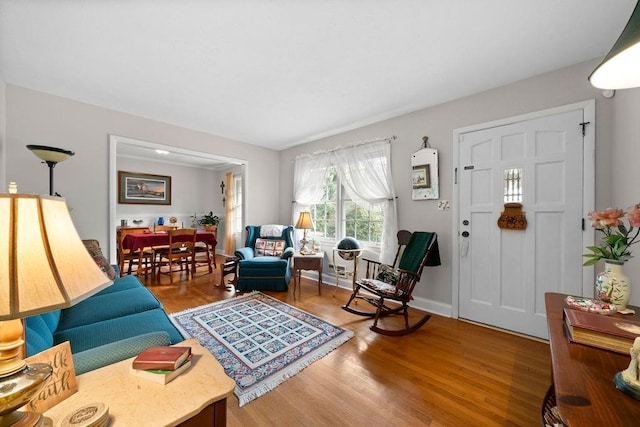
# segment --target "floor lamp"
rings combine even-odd
[[[96,264],[79,237],[71,219],[65,199],[58,197],[2,193],[0,197],[0,426],[18,425],[33,426],[42,422],[41,414],[15,411],[30,401],[44,386],[52,373],[51,365],[40,363],[26,365],[23,359],[24,333],[22,318],[70,306],[75,304],[107,287],[112,283]]]
[[[53,147],[38,145],[27,145],[27,148],[33,152],[38,157],[44,161],[49,167],[49,196],[57,195],[54,191],[54,186],[53,171],[56,164],[65,160],[74,155],[75,153],[69,150]]]

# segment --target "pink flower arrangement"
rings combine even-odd
[[[592,265],[601,259],[616,260],[625,262],[631,258],[631,253],[629,249],[632,244],[636,243],[640,233],[640,203],[630,207],[626,213],[621,209],[608,209],[604,211],[595,211],[590,213],[589,217],[592,222],[592,227],[604,233],[604,237],[599,246],[590,246],[586,249],[592,252],[582,256],[588,258],[583,265],[587,266]],[[624,221],[625,217],[627,219],[629,226],[625,226]]]

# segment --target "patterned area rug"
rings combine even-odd
[[[297,309],[259,292],[254,292],[243,296],[218,302],[177,313],[171,315],[173,321],[186,335],[198,339],[203,346],[208,349],[224,368],[225,372],[236,382],[235,392],[241,406],[268,392],[312,363],[321,358],[348,340],[353,336],[353,332],[332,325],[310,314]]]

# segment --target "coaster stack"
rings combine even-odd
[[[108,412],[108,408],[104,403],[96,402],[84,406],[76,410],[72,413],[66,416],[61,423],[59,427],[105,427],[110,424],[110,420]]]

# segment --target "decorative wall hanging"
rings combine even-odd
[[[439,199],[438,169],[438,150],[431,148],[428,143],[428,136],[423,136],[423,149],[412,154],[411,162],[412,168],[412,200]]]
[[[522,203],[505,203],[504,206],[504,210],[500,216],[497,222],[498,227],[502,229],[519,230],[525,230],[527,225],[525,214],[522,210]]]
[[[165,176],[130,172],[118,171],[118,182],[119,194],[118,203],[123,204],[142,204],[165,205],[171,205],[171,176]]]

